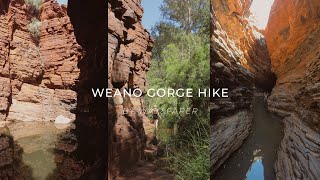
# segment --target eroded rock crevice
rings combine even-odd
[[[53,121],[59,114],[67,117],[73,120],[76,119],[74,113],[70,113],[75,107],[76,92],[73,90],[79,75],[79,70],[77,66],[79,60],[83,54],[81,47],[76,41],[72,26],[64,8],[54,1],[44,1],[39,15],[41,24],[38,28],[39,32],[39,44],[34,42],[32,33],[28,28],[31,23],[33,16],[29,11],[28,5],[22,0],[9,1],[8,9],[5,14],[1,14],[1,37],[2,41],[1,52],[1,65],[0,74],[2,83],[1,104],[1,120],[14,121]],[[62,108],[59,106],[62,102]]]

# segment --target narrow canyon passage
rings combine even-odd
[[[241,147],[232,154],[220,167],[215,173],[212,177],[212,179],[217,180],[245,180],[243,179],[252,180],[264,180],[271,180],[276,179],[274,170],[273,166],[276,160],[276,156],[278,148],[282,138],[283,138],[281,122],[279,118],[275,116],[268,111],[267,106],[262,93],[255,95],[253,102],[253,110],[254,116],[251,130],[249,135],[247,139],[245,139]]]
[[[319,90],[320,74],[320,41],[319,37],[320,31],[320,1],[291,1],[275,0],[272,5],[268,21],[265,30],[258,30],[251,23],[251,12],[250,7],[253,1],[246,0],[236,1],[224,1],[212,0],[212,22],[213,30],[211,38],[212,47],[211,80],[212,86],[219,87],[228,87],[231,95],[229,99],[220,100],[212,99],[212,116],[211,120],[212,126],[211,145],[211,175],[221,174],[222,171],[227,175],[235,171],[238,165],[244,169],[240,178],[245,178],[248,173],[248,169],[254,170],[263,167],[264,179],[319,179],[320,175],[319,167],[320,131]],[[276,157],[257,159],[257,165],[252,166],[250,160],[254,160],[253,151],[261,149],[263,152],[263,146],[256,148],[244,148],[251,140],[250,127],[253,127],[253,132],[262,132],[269,128],[264,127],[260,130],[256,131],[257,118],[252,115],[251,107],[256,108],[252,103],[254,87],[264,88],[258,85],[272,79],[276,80],[271,93],[267,101],[269,111],[283,117],[283,135],[279,146],[268,145],[277,150]],[[233,152],[241,153],[241,151],[249,152],[250,157],[240,157],[244,160],[240,160],[228,171],[230,159],[237,159]],[[267,177],[269,169],[274,169],[275,177]],[[271,78],[270,73],[274,74],[276,78]],[[269,136],[273,137],[276,132],[272,132]],[[268,159],[273,162],[265,162],[264,159]],[[247,163],[241,163],[247,159]],[[226,168],[221,170],[225,164]],[[256,152],[258,157],[260,152]],[[260,179],[261,176],[254,179]]]

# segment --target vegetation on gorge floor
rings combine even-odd
[[[209,88],[210,80],[210,73],[209,69],[210,61],[209,25],[210,21],[209,10],[209,1],[203,0],[191,0],[186,3],[182,0],[164,0],[161,9],[164,19],[157,23],[152,30],[152,35],[155,41],[152,64],[148,73],[148,88],[152,88],[156,89],[163,88],[183,89],[190,88],[194,90]],[[156,163],[163,168],[175,174],[178,179],[194,179],[205,180],[210,178],[209,173],[209,110],[208,112],[209,99],[205,97],[197,97],[195,96],[191,98],[185,97],[165,97],[161,98],[153,97],[154,98],[146,97],[146,105],[150,107],[157,105],[159,109],[164,110],[170,108],[198,108],[197,114],[175,113],[162,113],[160,121],[160,130],[156,133],[160,143],[159,145],[164,151],[161,158]],[[173,134],[166,129],[173,129],[175,126],[176,132]]]

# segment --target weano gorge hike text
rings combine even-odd
[[[133,97],[137,97],[135,98],[141,97],[145,95],[149,97],[187,97],[192,98],[194,95],[200,97],[218,97],[227,98],[228,96],[228,88],[205,89],[198,89],[194,94],[194,90],[190,88],[184,89],[181,88],[176,90],[171,88],[165,89],[166,88],[154,89],[149,89],[144,92],[140,89],[131,89],[127,90],[125,89],[121,90],[117,89],[116,90],[105,88],[99,89],[101,88],[95,88],[97,89],[91,88],[93,97],[106,97],[110,98],[112,97],[119,96],[126,97],[124,96]]]

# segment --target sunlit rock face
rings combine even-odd
[[[224,30],[225,34],[220,33],[216,29],[216,40],[222,37],[225,41],[233,42],[227,44],[232,47],[233,55],[237,60],[237,63],[244,67],[254,75],[255,86],[268,90],[273,87],[274,80],[274,76],[270,69],[271,66],[270,61],[269,54],[264,36],[264,32],[259,30],[255,27],[254,20],[255,17],[250,12],[251,1],[247,0],[234,1],[232,0],[226,1],[222,1],[212,0],[212,9],[214,13],[214,19],[216,19],[218,25]],[[219,43],[217,40],[215,43]]]
[[[0,26],[0,50],[1,63],[0,72],[0,87],[1,91],[0,96],[0,120],[15,121],[53,121],[57,116],[62,115],[70,119],[75,120],[75,114],[71,112],[76,108],[77,93],[74,90],[80,72],[77,65],[83,54],[81,46],[77,42],[73,31],[73,27],[67,14],[65,7],[61,7],[56,1],[44,1],[41,10],[36,14],[32,13],[29,6],[22,0],[13,0],[1,3]],[[29,29],[30,22],[37,16],[41,22],[39,28],[39,38],[35,39]]]
[[[108,2],[108,88],[123,90],[122,89],[136,88],[144,89],[146,84],[146,73],[150,65],[151,54],[153,41],[151,39],[150,35],[143,27],[141,23],[143,12],[141,5],[141,1],[125,0],[113,0]],[[134,110],[124,114],[125,109],[140,109],[144,107],[144,102],[143,98],[139,98],[121,97],[117,96],[108,100],[108,166],[108,177],[112,178],[120,174],[136,164],[136,162],[142,159],[147,136],[143,126],[149,123],[148,118],[143,114],[138,111]]]
[[[266,38],[272,62],[272,67],[277,76],[277,82],[268,101],[269,109],[285,117],[284,122],[284,128],[285,135],[278,153],[278,160],[275,167],[278,179],[320,179],[320,173],[319,169],[320,165],[320,113],[319,109],[320,105],[320,41],[319,37],[320,33],[320,1],[312,0],[314,1],[289,1],[275,0],[270,14],[270,18],[266,30]]]
[[[306,0],[296,2],[288,0],[281,1],[279,0],[275,0],[270,15],[269,21],[266,28],[266,36],[268,47],[272,61],[272,67],[279,77],[284,73],[279,66],[285,67],[284,66],[286,59],[291,58],[287,55],[292,55],[297,51],[299,46],[312,36],[315,30],[319,28],[320,8],[320,2],[315,0],[309,1],[304,1]],[[294,61],[289,64],[294,64]]]
[[[211,113],[210,162],[210,173],[213,174],[219,167],[234,151],[240,147],[244,139],[248,136],[252,121],[252,114],[250,111],[251,100],[252,101],[254,81],[255,77],[254,72],[254,68],[249,66],[250,62],[248,51],[253,55],[253,49],[249,48],[250,43],[262,42],[259,38],[261,34],[257,32],[259,35],[258,39],[254,38],[253,33],[253,27],[250,26],[246,18],[249,12],[249,1],[219,1],[213,0],[211,14],[212,21],[211,26],[211,88],[225,87],[229,89],[229,98],[220,98],[218,99],[212,98],[210,108]],[[245,29],[242,25],[247,24],[249,29]]]

